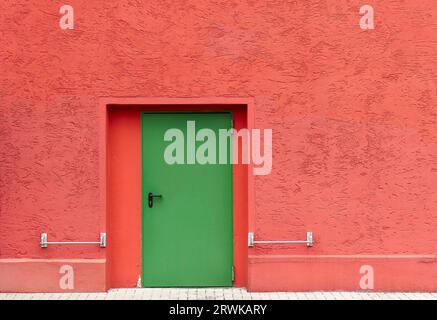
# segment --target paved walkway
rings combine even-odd
[[[141,289],[113,289],[105,293],[0,293],[0,300],[60,300],[64,299],[73,300],[157,300],[161,299],[180,300],[266,300],[274,299],[283,300],[437,300],[437,293],[398,293],[356,292],[289,292],[249,293],[245,289],[233,288],[175,289],[154,289],[145,288]]]

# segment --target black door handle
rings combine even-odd
[[[162,198],[162,195],[155,195],[151,192],[149,192],[148,195],[148,204],[149,208],[152,208],[153,206],[153,198]]]

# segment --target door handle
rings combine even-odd
[[[153,206],[153,198],[162,198],[162,195],[155,195],[151,192],[149,192],[148,195],[148,204],[149,208],[152,208]]]

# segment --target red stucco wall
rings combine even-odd
[[[1,1],[0,6],[0,257],[4,264],[11,259],[105,259],[106,251],[97,246],[81,247],[68,246],[40,249],[39,234],[46,231],[51,238],[66,240],[97,240],[101,227],[98,108],[99,97],[254,97],[255,128],[273,128],[273,171],[269,176],[255,176],[255,236],[260,239],[298,239],[313,230],[316,244],[310,249],[304,246],[257,246],[249,251],[249,287],[254,290],[357,289],[360,277],[359,265],[375,263],[375,289],[437,290],[435,264],[437,215],[437,4],[434,0],[412,1],[182,1],[92,1],[70,0],[75,10],[75,30],[60,30],[58,11],[63,1]],[[364,31],[359,28],[359,7],[367,3],[375,8],[376,29]],[[300,270],[314,270],[299,277],[295,274]],[[404,268],[396,259],[408,259]]]

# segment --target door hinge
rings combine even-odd
[[[235,279],[235,275],[234,266],[232,266],[232,279],[233,283]]]

